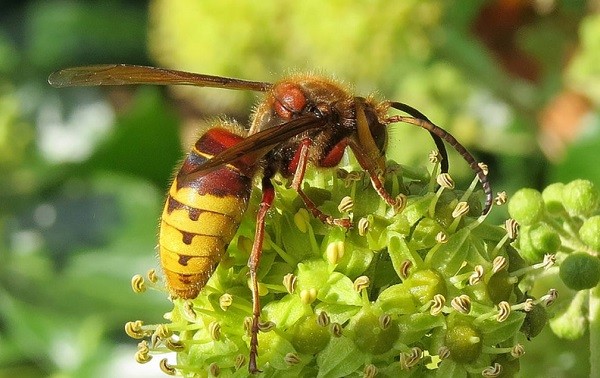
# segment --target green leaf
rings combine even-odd
[[[353,279],[364,273],[372,262],[374,256],[374,252],[371,249],[359,246],[354,243],[351,238],[347,238],[345,244],[345,250],[344,255],[337,265],[336,270]]]
[[[402,343],[406,344],[410,344],[418,341],[427,334],[430,333],[433,328],[440,327],[445,325],[445,318],[442,316],[434,316],[428,313],[416,313],[399,316],[398,321]]]
[[[304,316],[312,313],[309,306],[308,307],[301,302],[299,295],[287,295],[279,301],[272,301],[263,307],[262,312],[265,316],[265,319],[272,321],[276,324],[278,328],[285,329],[295,324],[298,320]]]
[[[285,370],[290,368],[285,361],[286,354],[291,353],[296,353],[296,352],[292,344],[277,330],[273,330],[265,333],[260,331],[258,337],[261,348],[262,354],[259,354],[258,361],[259,366],[265,366],[267,365],[277,370]],[[302,365],[310,362],[310,357],[308,360],[304,359]]]
[[[441,361],[441,362],[438,368],[435,373],[435,377],[452,378],[465,378],[468,376],[467,372],[463,366],[463,365],[459,364],[455,362],[450,359],[445,359]]]
[[[330,318],[330,322],[335,322],[341,324],[343,324],[360,310],[361,307],[351,305],[335,303],[319,303],[315,308],[315,312],[322,311],[327,313]]]
[[[484,336],[484,341],[486,345],[494,345],[514,338],[516,334],[521,327],[525,318],[526,314],[520,311],[512,311],[507,319],[503,322],[499,322],[494,318],[485,320],[478,328]]]
[[[388,236],[388,252],[393,266],[398,277],[402,277],[402,264],[406,261],[411,261],[414,267],[422,266],[423,262],[419,256],[409,248],[404,238],[404,236],[399,234],[390,232]]]
[[[331,268],[328,263],[322,260],[309,260],[298,264],[297,273],[297,285],[296,290],[299,291],[313,288],[319,290],[324,288],[331,272]]]
[[[446,275],[452,276],[460,269],[464,261],[468,261],[467,257],[470,249],[469,240],[470,231],[468,228],[464,228],[449,237],[447,243],[439,245],[437,249],[431,251],[427,256],[425,262],[427,266],[433,266],[435,267]]]
[[[414,298],[412,294],[404,284],[397,284],[389,287],[379,294],[376,303],[384,313],[410,313],[415,311],[416,309]]]
[[[353,341],[346,337],[342,336],[337,338],[333,337],[327,346],[317,357],[317,364],[319,367],[319,373],[317,377],[322,378],[329,378],[346,376],[352,373],[365,363],[366,358],[366,354],[359,351]]]
[[[346,276],[337,272],[330,273],[330,275],[325,285],[319,289],[317,298],[323,302],[328,303],[336,303],[349,305],[360,306],[362,303],[359,293],[354,290],[353,282]]]
[[[282,240],[283,246],[287,253],[298,261],[303,260],[311,256],[316,256],[320,251],[315,250],[310,238],[309,234],[302,232],[295,224],[293,220],[293,214],[285,213],[281,220],[284,223],[282,229],[286,231],[282,233]]]

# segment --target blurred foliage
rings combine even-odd
[[[600,184],[600,166],[595,164],[600,146],[598,67],[600,22],[595,1],[519,1],[497,0],[370,2],[244,2],[187,0],[146,2],[49,0],[43,1],[4,1],[0,7],[0,258],[0,376],[107,376],[116,363],[110,360],[123,342],[132,347],[122,332],[122,324],[143,314],[147,321],[168,309],[163,295],[137,297],[129,293],[129,276],[157,266],[153,249],[162,198],[172,171],[182,153],[179,136],[197,135],[197,131],[177,130],[179,124],[198,129],[198,118],[227,114],[245,122],[255,98],[254,94],[175,87],[176,104],[159,88],[52,89],[44,82],[50,71],[72,65],[115,62],[161,65],[185,70],[271,81],[289,72],[310,70],[332,75],[352,85],[361,96],[372,92],[411,104],[452,133],[489,165],[494,189],[513,193],[522,186],[542,188],[548,182],[585,178]],[[580,376],[586,365],[585,341],[563,343],[543,331],[543,341],[529,343],[522,365],[525,376]],[[391,157],[409,165],[424,164],[432,145],[426,132],[398,125],[391,130]],[[451,172],[466,185],[472,175],[461,159],[451,156]],[[119,372],[119,376],[134,376],[141,368]],[[495,210],[491,217],[502,220],[504,210]],[[556,284],[540,282],[541,291]]]

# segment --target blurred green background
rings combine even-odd
[[[53,89],[45,82],[49,72],[69,66],[102,63],[146,64],[255,80],[273,81],[289,72],[310,71],[338,77],[362,95],[371,93],[413,105],[450,132],[488,165],[494,190],[512,192],[521,187],[541,188],[550,182],[586,178],[600,185],[599,149],[600,57],[600,4],[597,0],[397,1],[328,1],[279,2],[175,0],[147,1],[3,1],[0,6],[0,377],[137,377],[162,376],[155,359],[143,367],[132,360],[136,342],[123,334],[123,323],[139,318],[156,323],[170,307],[165,295],[157,292],[134,296],[129,287],[130,276],[158,267],[155,254],[158,219],[172,173],[187,147],[210,120],[224,114],[246,124],[257,94],[212,89],[141,87],[84,88]],[[587,376],[587,342],[562,342],[546,332],[531,342],[524,340],[523,377]],[[391,129],[390,157],[406,164],[425,166],[432,145],[426,132],[399,124]],[[470,182],[472,173],[459,157],[452,155],[451,172],[463,186]],[[494,209],[489,220],[500,224],[507,215],[503,207]]]

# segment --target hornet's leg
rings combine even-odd
[[[249,373],[256,373],[260,372],[257,367],[256,360],[258,353],[258,338],[260,310],[261,310],[258,286],[257,271],[261,257],[264,238],[265,217],[273,202],[275,194],[274,189],[269,177],[264,177],[262,181],[262,198],[257,215],[257,220],[256,224],[255,237],[250,257],[248,263],[252,289],[253,309],[251,331],[249,366]]]
[[[430,132],[430,134],[439,137],[434,139],[438,145],[438,138],[445,141],[453,147],[470,166],[477,176],[483,188],[486,199],[482,215],[488,214],[492,207],[493,201],[493,195],[491,186],[486,172],[475,159],[472,154],[449,133],[443,129],[429,121],[427,117],[419,118],[400,116],[396,115],[388,118],[387,121],[389,123],[400,122],[412,124],[425,129]],[[406,109],[401,109],[400,104],[398,103],[391,103],[392,107],[406,111]],[[444,171],[444,167],[442,165],[442,171]]]
[[[380,177],[383,172],[379,172],[380,170],[375,164],[373,160],[369,158],[361,146],[354,142],[350,142],[349,145],[361,167],[368,172],[373,187],[382,199],[390,206],[398,211],[405,205],[405,201],[399,198],[395,198],[387,192]]]
[[[312,143],[311,139],[303,139],[291,165],[295,166],[294,175],[292,182],[292,186],[298,193],[304,202],[306,207],[312,214],[316,218],[326,224],[333,225],[337,225],[349,229],[352,225],[350,220],[346,218],[335,218],[330,215],[323,213],[316,205],[303,191],[301,187],[304,177],[308,160],[308,156],[309,148]]]

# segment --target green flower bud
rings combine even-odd
[[[544,211],[544,203],[540,192],[534,189],[528,188],[523,188],[516,192],[509,201],[508,206],[509,215],[518,222],[522,226],[530,225],[537,222],[542,218]]]
[[[531,262],[537,262],[542,261],[545,254],[555,253],[561,245],[561,241],[557,232],[545,223],[539,223],[534,225],[522,227],[519,236],[520,253],[522,257]]]
[[[575,340],[581,338],[585,333],[587,329],[587,317],[583,310],[585,306],[586,299],[587,297],[584,292],[579,292],[573,299],[566,310],[557,316],[550,319],[549,324],[552,330],[558,337],[569,340]]]
[[[595,250],[600,251],[600,215],[591,217],[585,220],[579,231],[579,235],[582,241]]]
[[[512,292],[513,294],[514,284],[507,270],[504,269],[496,273],[491,276],[486,286],[488,294],[493,303],[498,303],[502,301],[508,301]]]
[[[548,317],[546,309],[544,306],[538,304],[533,306],[532,310],[526,313],[525,320],[521,326],[520,331],[526,336],[528,340],[536,336],[542,331],[548,320]]]
[[[575,180],[565,185],[562,198],[564,207],[569,213],[579,215],[586,215],[591,214],[597,210],[600,203],[600,194],[592,182],[579,179],[581,180]]]
[[[566,286],[574,290],[583,290],[592,288],[596,286],[600,280],[600,259],[599,259],[584,252],[576,252],[569,255],[561,264],[559,274]]]
[[[503,367],[501,373],[499,377],[513,377],[517,376],[520,370],[520,359],[516,358],[512,358],[509,354],[502,354],[492,361],[491,365],[498,364]]]
[[[397,341],[400,334],[398,326],[393,319],[385,328],[382,328],[379,318],[370,308],[363,308],[349,323],[348,329],[354,333],[354,341],[357,347],[360,351],[372,353],[374,355],[378,355],[389,351]]]
[[[563,199],[562,198],[565,185],[562,183],[553,183],[546,187],[542,192],[542,197],[546,208],[548,212],[553,213],[557,213],[563,210],[564,208],[562,203]]]
[[[307,316],[297,321],[294,325],[291,331],[292,337],[291,342],[297,352],[308,354],[315,354],[325,348],[330,338],[329,328],[318,325],[317,318],[315,314]]]
[[[408,287],[410,292],[417,301],[421,304],[425,304],[432,300],[437,293],[445,296],[447,292],[445,282],[443,276],[437,271],[430,269],[426,269],[417,271],[416,271],[410,275],[404,283],[405,286]]]
[[[445,345],[450,351],[450,358],[459,363],[469,363],[475,361],[481,354],[483,344],[480,332],[471,324],[465,320],[449,320],[448,329],[445,338]]]

